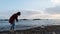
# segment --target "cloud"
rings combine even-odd
[[[55,14],[60,14],[60,6],[54,6],[56,7],[46,8],[45,11],[47,11],[48,13]]]
[[[60,19],[60,14],[50,14],[46,15],[36,14],[32,14],[34,15],[30,15],[27,17],[25,18],[32,19]]]
[[[37,10],[25,10],[21,11],[22,13],[23,14],[29,14],[27,15],[32,14],[42,14],[47,13],[45,11]]]
[[[15,10],[3,10],[1,11],[0,12],[0,19],[9,19],[11,15],[19,11]]]
[[[21,12],[21,16],[18,18],[23,19],[60,19],[60,13],[59,15],[57,11],[57,14],[51,14],[52,12],[43,11],[39,10],[31,10],[33,11],[29,10],[20,10]],[[5,19],[6,18],[7,19],[8,18],[9,19],[12,14],[17,12],[15,11],[11,12],[13,11],[9,12],[9,15],[8,12],[3,14],[2,15],[2,11],[0,16],[2,16],[0,18]],[[54,12],[53,11],[53,13],[54,13]],[[49,15],[49,13],[50,13],[50,14]]]
[[[38,14],[34,14],[30,15],[26,18],[31,19],[43,19],[47,17],[46,15]]]
[[[60,4],[60,0],[51,0],[52,3],[56,4]]]
[[[24,16],[24,18],[27,18],[27,19],[60,19],[60,14],[57,14],[60,13],[59,11],[58,12],[57,11],[58,9],[56,10],[55,8],[54,10],[53,9],[50,11],[50,8],[49,8],[49,11],[47,7],[46,11],[41,11],[39,10],[39,11],[25,11],[26,12],[26,16]],[[23,14],[25,15],[24,13]],[[53,7],[52,7],[53,8]],[[48,10],[48,11],[47,10]],[[53,11],[52,11],[53,10]],[[23,11],[24,12],[24,11]],[[55,11],[56,11],[56,12]],[[57,13],[56,12],[57,12]],[[23,16],[22,17],[23,17]]]
[[[60,14],[54,14],[50,16],[52,17],[50,18],[59,19],[60,19]]]
[[[47,12],[39,10],[23,10],[21,11],[22,15],[21,13],[21,18],[25,18],[29,19],[40,18],[40,14],[41,16],[44,15],[42,16],[49,14]]]

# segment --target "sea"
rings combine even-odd
[[[43,19],[37,20],[39,19],[35,20],[31,19],[25,20],[21,19],[23,20],[19,20],[17,23],[15,20],[15,30],[24,30],[36,27],[39,27],[43,25],[44,26],[56,25],[60,25],[60,19]],[[11,25],[8,20],[0,20],[0,31],[5,31],[10,30]]]

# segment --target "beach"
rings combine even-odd
[[[7,21],[2,20],[4,21],[0,21],[0,34],[60,34],[60,22],[59,24],[60,21],[58,20],[57,20],[53,19],[55,20],[49,19],[50,20],[44,19],[40,20],[19,20],[18,24],[16,21],[15,26],[15,32],[13,32],[13,33],[9,31],[10,27],[10,25],[7,19]]]
[[[0,0],[0,34],[60,34],[60,0]],[[12,29],[14,29],[12,30]],[[11,31],[12,31],[12,32]],[[14,32],[13,31],[14,31]]]
[[[49,26],[44,26],[44,28],[38,27],[33,28],[24,30],[17,30],[13,33],[12,33],[8,31],[1,31],[0,34],[60,34],[60,25],[53,25]]]

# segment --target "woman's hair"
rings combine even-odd
[[[17,15],[20,15],[21,13],[22,12],[17,12]]]

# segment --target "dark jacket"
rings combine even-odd
[[[12,23],[10,24],[14,23],[15,20],[18,21],[17,17],[18,19],[18,15],[17,14],[13,14],[10,18],[9,21],[9,23]]]

